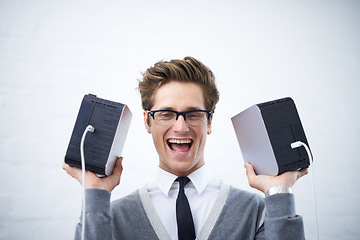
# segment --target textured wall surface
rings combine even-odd
[[[314,171],[320,239],[359,239],[360,231],[357,223],[360,215],[360,198],[358,172],[360,133],[360,80],[360,1],[229,1],[120,1],[0,0],[0,170],[0,239],[71,239],[80,214],[81,204],[81,186],[60,168],[83,95],[91,92],[101,97],[128,104],[134,115],[124,151],[124,170],[120,186],[113,191],[112,199],[128,194],[151,180],[157,165],[157,155],[152,144],[151,136],[145,132],[139,94],[135,90],[141,72],[158,60],[193,56],[204,62],[216,75],[221,97],[214,116],[213,133],[207,138],[206,161],[215,176],[235,186],[253,191],[248,186],[241,153],[229,118],[253,104],[288,96],[295,100],[314,156]],[[315,239],[315,223],[311,184],[311,174],[300,180],[295,186],[297,212],[304,217],[307,239]]]

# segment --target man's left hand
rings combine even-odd
[[[282,174],[277,176],[257,175],[256,174],[251,164],[245,162],[244,166],[246,169],[246,173],[248,178],[249,184],[252,188],[258,189],[264,193],[271,187],[280,186],[285,186],[292,187],[298,179],[307,174],[308,173],[308,169],[303,169],[295,171],[286,172]]]

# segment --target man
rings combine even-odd
[[[236,239],[304,239],[302,218],[296,215],[294,208],[294,198],[290,190],[297,179],[307,174],[307,170],[288,172],[276,177],[256,175],[250,163],[245,165],[250,186],[265,193],[269,189],[272,194],[264,199],[257,195],[237,189],[211,177],[205,164],[204,151],[207,135],[211,133],[211,125],[216,104],[220,98],[212,72],[199,61],[191,57],[185,57],[184,60],[172,60],[168,62],[159,62],[145,71],[139,85],[144,113],[144,122],[147,132],[152,135],[154,144],[159,156],[159,170],[155,181],[129,195],[110,204],[110,192],[119,184],[122,171],[122,158],[118,159],[112,175],[102,179],[90,172],[86,172],[87,203],[86,210],[86,239],[196,239]],[[63,169],[81,183],[81,170],[64,164]],[[75,238],[80,238],[81,222],[77,226]],[[191,218],[185,221],[188,226],[184,227],[181,219],[184,215]],[[178,206],[178,198],[184,200],[184,205]],[[190,238],[182,237],[189,232]]]

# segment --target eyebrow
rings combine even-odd
[[[189,107],[188,109],[187,107],[185,111],[181,111],[183,112],[192,111],[199,110],[203,110],[203,109],[195,107]],[[162,107],[158,109],[161,110],[168,110],[177,111],[173,108],[175,107]]]

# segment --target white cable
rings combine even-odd
[[[93,127],[94,126],[88,125],[84,131],[81,139],[80,148],[81,159],[82,173],[82,182],[83,196],[82,221],[82,235],[81,239],[84,240],[85,236],[85,216],[86,214],[85,209],[86,205],[85,190],[86,190],[85,185],[85,172],[86,174],[85,166],[84,147],[85,138],[88,132],[94,132],[95,128]]]
[[[311,164],[312,168],[312,184],[313,198],[315,223],[316,239],[319,239],[318,228],[317,210],[316,197],[315,186],[314,181],[315,183],[314,176],[314,168],[312,155],[308,146],[304,143],[300,141],[298,141],[291,144],[292,149],[293,148],[297,148],[301,146],[303,146],[305,149],[308,155],[310,164]]]

